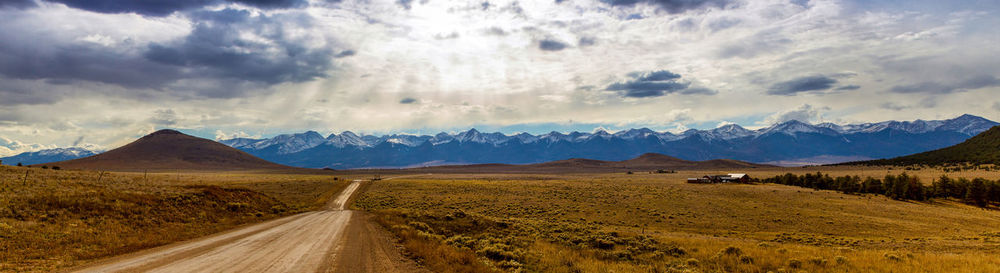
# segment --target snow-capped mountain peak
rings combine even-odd
[[[609,139],[614,136],[613,135],[602,129],[599,129],[590,135],[590,138],[598,137],[600,138]]]
[[[80,147],[69,147],[67,148],[61,148],[45,149],[32,152],[25,152],[13,156],[1,158],[4,164],[12,165],[20,163],[26,165],[40,164],[68,160],[95,155],[99,152]]]
[[[364,141],[361,137],[350,131],[345,131],[340,134],[332,134],[326,139],[326,143],[329,145],[340,148],[348,146],[359,146],[363,147],[370,146],[367,142]]]
[[[746,129],[738,125],[734,124],[729,124],[717,128],[710,131],[710,135],[716,138],[725,139],[732,139],[750,136],[755,132]]]
[[[236,148],[241,148],[248,147],[258,142],[264,141],[262,139],[242,138],[232,138],[234,139],[219,140],[220,143]]]
[[[250,146],[255,149],[263,149],[277,145],[278,153],[281,154],[286,154],[293,153],[315,147],[324,143],[327,141],[322,135],[314,131],[308,131],[304,133],[294,134],[285,134],[277,136],[273,138],[254,143]]]
[[[824,122],[826,123],[822,123],[815,125],[816,127],[821,128],[829,129],[835,132],[842,133],[843,133],[845,129],[841,126],[834,123],[828,122]]]
[[[779,133],[788,135],[795,136],[800,133],[819,133],[819,128],[801,121],[795,120],[790,120],[788,121],[773,125],[773,126],[763,129],[758,136],[764,135],[777,134]]]
[[[541,138],[539,136],[535,136],[527,133],[522,132],[517,134],[513,136],[512,137],[519,140],[523,143],[533,143],[539,141]]]
[[[967,135],[972,136],[989,129],[1000,124],[984,118],[967,114],[963,115],[953,119],[941,121],[940,125],[934,129],[936,130],[953,131],[957,131]]]
[[[644,138],[652,135],[656,135],[657,133],[651,129],[645,128],[641,128],[639,129],[632,129],[619,131],[614,134],[614,136],[627,140],[639,138]]]
[[[467,131],[457,134],[454,138],[460,142],[485,142],[483,135],[479,131],[474,128]]]
[[[76,157],[87,155],[91,155],[95,153],[92,151],[77,147],[71,147],[69,148],[58,148],[38,151],[37,153],[40,155],[59,155],[78,156]]]

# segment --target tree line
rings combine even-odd
[[[810,188],[818,190],[834,190],[849,194],[864,193],[884,195],[897,200],[910,200],[923,201],[933,198],[954,198],[983,208],[991,203],[1000,203],[1000,181],[993,181],[982,178],[976,178],[971,180],[964,178],[953,179],[943,175],[928,186],[923,184],[918,177],[904,173],[897,175],[887,175],[881,179],[869,177],[863,179],[859,176],[850,176],[832,177],[828,174],[818,172],[814,174],[808,173],[801,176],[789,173],[769,178],[763,179],[762,182],[796,186]]]

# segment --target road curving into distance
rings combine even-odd
[[[185,242],[152,249],[101,262],[86,268],[78,269],[73,272],[278,272],[328,272],[337,267],[337,256],[345,250],[345,232],[349,223],[365,224],[363,219],[350,221],[357,212],[346,210],[347,203],[363,181],[355,180],[327,204],[325,210],[301,213]]]

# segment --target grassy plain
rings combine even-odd
[[[716,172],[684,171],[674,174],[512,175],[446,175],[373,182],[354,204],[355,208],[373,212],[377,220],[398,235],[411,254],[430,268],[444,272],[476,272],[480,264],[501,272],[931,272],[1000,272],[1000,212],[995,208],[983,209],[940,198],[929,202],[905,202],[872,195],[852,195],[772,184],[740,185],[686,184],[683,178]],[[756,178],[792,172],[799,173],[820,171],[834,175],[851,174],[881,176],[902,170],[873,169],[860,172],[842,166],[743,170]],[[928,183],[943,172],[931,170],[910,171]],[[948,173],[952,177],[991,176],[969,173]],[[473,262],[467,258],[471,254],[479,258]]]
[[[0,172],[0,272],[53,271],[99,259],[198,237],[244,225],[318,208],[347,185],[345,180],[333,181],[330,175],[308,175],[253,173],[108,173],[1,166]]]

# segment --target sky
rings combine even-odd
[[[691,128],[706,129],[732,123],[753,129],[792,119],[810,122],[857,123],[889,120],[950,119],[966,113],[1000,121],[1000,1],[875,0],[871,1],[807,0],[519,0],[455,1],[433,0],[196,0],[150,1],[83,0],[0,0],[0,123],[0,156],[54,147],[114,148],[158,129],[173,128],[207,138],[262,137],[313,130],[326,134],[349,130],[366,134],[459,132],[471,128],[508,133],[640,128],[677,132]]]

